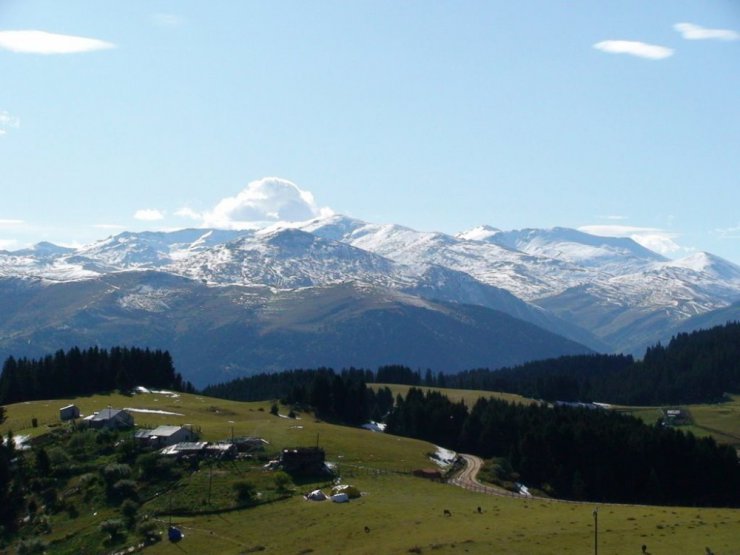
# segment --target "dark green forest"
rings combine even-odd
[[[370,420],[381,420],[393,406],[393,396],[389,388],[384,388],[376,392],[367,387],[366,383],[374,381],[373,373],[367,370],[347,369],[339,372],[326,368],[314,369],[300,369],[270,374],[266,373],[204,388],[203,394],[210,396],[241,401],[256,401],[270,399],[277,399],[288,405],[307,406],[311,407],[319,417],[352,425],[362,424]]]
[[[0,380],[0,405],[30,400],[63,398],[116,390],[128,390],[136,386],[173,389],[179,391],[193,391],[193,387],[175,369],[170,354],[166,351],[121,347],[115,347],[109,350],[94,347],[83,350],[75,347],[67,351],[59,350],[54,354],[38,359],[30,359],[9,357],[4,363]]]
[[[453,375],[437,375],[431,380],[422,380],[423,385],[436,385],[442,387],[510,392],[537,399],[588,402],[593,401],[630,405],[682,404],[721,401],[726,393],[740,392],[740,323],[731,323],[715,328],[676,335],[666,346],[659,344],[647,349],[642,361],[634,361],[630,355],[594,355],[570,356],[528,363],[520,366],[492,371],[487,369],[470,370]]]
[[[411,388],[405,399],[398,396],[393,410],[386,419],[387,432],[426,440],[448,448],[478,455],[485,458],[502,457],[523,482],[560,498],[583,500],[635,503],[715,506],[740,506],[740,467],[734,447],[718,445],[712,438],[699,438],[668,427],[646,425],[641,420],[607,410],[533,404],[523,405],[492,399],[480,399],[470,411],[462,402],[454,403],[441,393]]]

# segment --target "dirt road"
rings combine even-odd
[[[465,454],[459,454],[465,461],[465,466],[457,476],[449,481],[450,483],[469,490],[494,495],[506,497],[525,497],[499,487],[488,485],[484,485],[477,480],[477,475],[481,468],[483,463],[482,459],[473,455]]]

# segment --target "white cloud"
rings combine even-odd
[[[18,242],[14,239],[5,240],[7,239],[0,239],[0,250],[9,250],[17,246]]]
[[[329,215],[333,213],[331,209],[318,207],[311,193],[303,190],[290,181],[275,177],[267,177],[249,183],[246,188],[235,196],[222,199],[212,210],[203,214],[203,224],[207,227],[213,227],[235,229],[253,227],[256,222],[303,221],[319,216]]]
[[[0,219],[0,227],[11,227],[21,225],[25,223],[24,220],[16,219]]]
[[[603,219],[613,221],[621,221],[626,220],[629,218],[627,216],[617,215],[604,215],[600,216],[597,216],[601,219]]]
[[[709,39],[731,41],[740,40],[740,33],[727,29],[713,29],[705,28],[695,24],[689,23],[678,23],[674,25],[674,29],[680,33],[684,39],[691,40],[705,40]]]
[[[666,255],[682,251],[688,251],[693,250],[682,247],[673,240],[678,238],[679,234],[656,228],[618,225],[614,224],[612,225],[592,225],[582,226],[578,228],[581,231],[594,235],[612,237],[628,237],[643,246],[655,252]]]
[[[80,53],[115,48],[115,45],[109,42],[97,39],[77,36],[52,33],[36,30],[16,30],[14,31],[0,31],[0,49],[4,49],[18,53],[45,54],[61,54]]]
[[[622,54],[627,54],[638,57],[655,60],[665,59],[673,55],[673,49],[659,45],[655,45],[637,41],[619,40],[605,40],[592,45],[598,50],[609,53]]]
[[[20,120],[6,111],[0,109],[0,135],[5,135],[8,129],[20,127]]]
[[[147,221],[156,221],[164,219],[164,215],[161,211],[154,209],[141,209],[136,211],[133,217],[138,220]]]
[[[113,230],[117,230],[124,229],[124,226],[117,224],[94,224],[90,227],[96,228],[94,229]]]

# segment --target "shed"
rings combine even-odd
[[[89,423],[90,427],[98,429],[102,428],[115,429],[131,428],[134,424],[134,417],[128,412],[121,409],[115,409],[108,407],[96,413],[90,417],[86,418]]]
[[[135,438],[139,444],[151,447],[160,447],[172,445],[177,443],[194,441],[198,437],[189,426],[171,426],[165,425],[152,429],[143,429],[136,431]]]
[[[299,447],[293,448],[283,449],[280,459],[280,465],[288,473],[309,475],[314,474],[321,474],[326,472],[325,458],[325,454],[324,450],[318,447]]]
[[[159,453],[166,456],[176,456],[176,457],[192,455],[203,455],[207,446],[207,442],[183,442],[165,447]]]
[[[80,417],[80,411],[78,407],[74,404],[70,404],[59,409],[59,416],[61,421],[66,421],[75,419]]]

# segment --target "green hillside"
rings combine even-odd
[[[4,435],[10,427],[16,435],[37,435],[57,428],[58,408],[74,400],[84,415],[107,406],[174,412],[182,416],[134,412],[137,425],[190,424],[201,429],[203,439],[216,440],[243,435],[260,436],[270,442],[265,458],[285,447],[320,444],[326,451],[328,460],[337,463],[342,482],[355,484],[365,495],[347,504],[305,501],[299,494],[322,482],[297,484],[294,495],[282,498],[271,491],[271,475],[256,465],[235,470],[227,467],[203,468],[180,479],[179,486],[202,496],[209,472],[214,491],[225,491],[225,481],[233,480],[235,471],[255,482],[261,494],[277,500],[252,507],[192,516],[172,516],[186,537],[175,545],[165,540],[143,549],[144,553],[253,553],[298,554],[491,553],[512,554],[593,553],[593,504],[489,496],[395,472],[434,465],[427,456],[435,447],[424,442],[319,422],[304,412],[296,420],[270,415],[271,402],[242,403],[186,394],[175,397],[159,394],[144,394],[135,396],[107,395],[65,400],[28,402],[7,406],[7,420],[0,428]],[[740,536],[740,510],[599,505],[599,554],[639,553],[643,543],[651,553],[703,553],[707,545],[717,553],[730,553]],[[107,553],[138,542],[132,533],[111,546],[98,529],[101,522],[118,514],[111,506],[89,507],[79,500],[80,512],[76,517],[63,512],[50,518],[51,533],[39,536],[53,545],[53,553]],[[143,503],[139,513],[167,508],[162,496]],[[162,531],[171,517],[164,513],[155,518]],[[226,507],[229,503],[214,496],[210,504]],[[35,417],[39,425],[35,428],[30,424]]]

